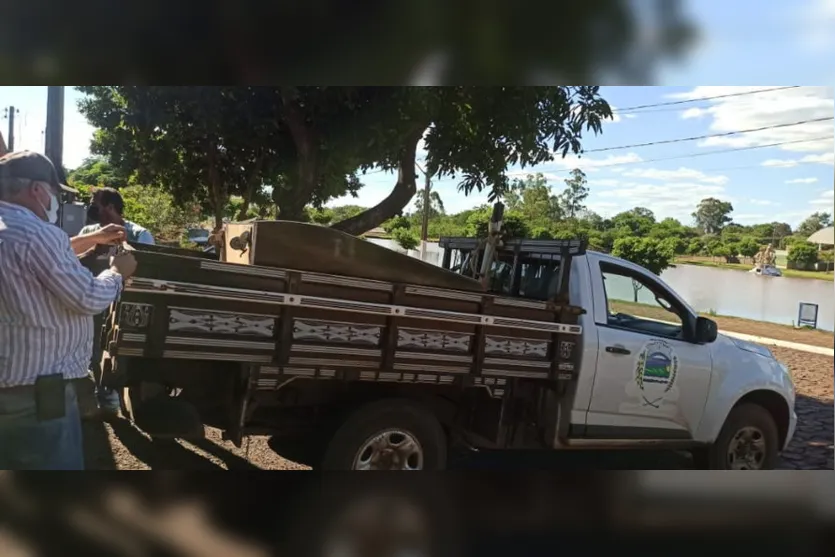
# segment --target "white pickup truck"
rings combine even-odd
[[[717,469],[772,469],[796,429],[795,392],[789,371],[764,347],[718,335],[715,322],[700,316],[657,276],[627,261],[586,250],[582,241],[514,240],[491,252],[475,238],[442,238],[442,269],[324,227],[276,220],[226,225],[224,247],[218,255],[135,245],[139,268],[103,327],[103,385],[123,389],[123,411],[153,437],[202,435],[205,424],[218,428],[238,446],[248,434],[272,435],[272,445],[281,455],[327,469],[445,469],[451,446],[490,449],[670,448],[692,451],[699,466]],[[646,319],[647,309],[634,301],[666,309],[667,320]]]
[[[780,453],[790,443],[796,427],[795,390],[789,370],[766,347],[717,333],[715,322],[700,316],[664,280],[642,267],[611,255],[589,251],[572,259],[570,278],[570,304],[587,309],[578,322],[582,327],[582,359],[570,412],[568,435],[554,440],[553,449],[607,447],[637,448],[648,447],[686,448],[692,451],[698,467],[717,469],[773,469]],[[454,252],[470,253],[473,241],[460,238],[443,238],[440,245],[451,252],[444,266],[451,267]],[[537,250],[536,241],[526,241],[505,247],[504,265],[511,266],[515,253]],[[669,311],[664,321],[640,317],[642,307],[634,302]],[[551,293],[521,290],[520,296],[547,299]],[[611,311],[615,299],[632,310]]]

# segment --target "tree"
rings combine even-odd
[[[567,217],[573,219],[581,212],[585,210],[584,202],[590,193],[587,184],[586,176],[581,169],[575,169],[571,171],[571,177],[565,180],[566,188],[559,197],[559,204],[562,214]]]
[[[152,186],[130,185],[119,190],[124,202],[124,217],[145,227],[152,233],[158,243],[173,242],[179,243],[186,228],[197,225],[202,218],[201,209],[198,203],[181,204],[175,203],[171,195],[160,188]]]
[[[397,180],[390,194],[378,205],[332,226],[352,234],[367,231],[402,211],[415,194],[415,150],[422,137],[427,150],[426,170],[436,177],[462,175],[459,189],[466,193],[488,189],[493,200],[507,190],[506,168],[511,165],[530,166],[580,151],[583,131],[599,132],[612,111],[594,87],[156,87],[79,87],[88,97],[80,102],[80,110],[98,130],[94,142],[94,152],[108,155],[113,164],[129,172],[140,171],[143,181],[162,185],[178,198],[196,197],[212,207],[219,223],[228,195],[237,194],[248,200],[259,190],[269,185],[281,219],[303,220],[307,204],[318,208],[334,197],[356,193],[362,186],[360,174],[372,168],[397,172]]]
[[[111,165],[106,157],[96,156],[86,158],[81,165],[67,174],[67,180],[72,185],[84,185],[100,187],[110,187],[118,189],[127,186],[130,176],[125,174],[122,170],[115,168]]]
[[[553,195],[546,179],[542,173],[537,173],[536,175],[528,174],[525,179],[517,179],[512,182],[505,196],[505,203],[508,211],[522,215],[528,220],[529,227],[548,228],[556,221],[560,219],[561,213],[557,197]]]
[[[673,249],[667,244],[651,238],[636,238],[619,238],[613,244],[612,255],[625,259],[643,267],[653,273],[659,275],[672,264],[674,257]],[[638,302],[638,292],[643,285],[633,280],[634,302]]]
[[[619,213],[612,218],[613,227],[617,229],[626,229],[622,232],[628,231],[628,235],[642,236],[646,236],[655,224],[655,215],[647,208],[637,207],[630,210]]]
[[[685,252],[689,255],[700,255],[704,251],[705,247],[702,241],[698,238],[694,238],[690,240]]]
[[[429,196],[429,218],[432,219],[445,214],[444,204],[438,192],[430,189]],[[415,210],[414,214],[419,218],[422,218],[423,212],[424,196],[425,194],[423,189],[418,189],[415,198]]]
[[[743,257],[752,258],[759,252],[760,246],[754,238],[750,237],[744,237],[739,244],[739,254],[743,256]]]
[[[731,222],[729,215],[733,210],[732,204],[715,198],[706,198],[701,201],[692,215],[698,228],[704,231],[705,234],[715,234],[720,232],[725,225]]]
[[[832,225],[832,216],[830,213],[822,212],[815,212],[803,221],[798,227],[796,231],[797,235],[805,239],[807,238],[819,230]]]
[[[487,238],[489,227],[489,222],[492,215],[492,206],[484,205],[479,208],[468,215],[464,230],[464,235],[468,237]],[[503,217],[503,224],[502,233],[505,238],[530,238],[530,230],[525,220],[521,215],[506,211]]]

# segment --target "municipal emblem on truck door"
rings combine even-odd
[[[658,409],[663,400],[669,396],[674,389],[679,365],[679,359],[669,344],[661,340],[652,340],[646,344],[638,356],[635,369],[634,381],[640,391],[643,405]]]

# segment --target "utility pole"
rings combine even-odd
[[[14,151],[15,139],[14,133],[15,115],[16,111],[19,115],[19,110],[16,110],[14,106],[9,106],[5,111],[5,116],[8,120],[7,148],[9,152]]]
[[[53,162],[59,177],[62,183],[66,183],[66,177],[63,170],[63,142],[64,120],[64,86],[48,86],[47,109],[47,116],[45,136],[45,155]]]
[[[420,171],[424,174],[425,182],[423,193],[423,208],[421,234],[421,248],[420,253],[421,260],[425,259],[427,244],[430,201],[430,192],[431,184],[430,175],[421,167],[416,162],[416,165]]]

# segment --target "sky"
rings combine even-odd
[[[698,201],[709,196],[732,202],[734,221],[743,224],[778,220],[795,226],[814,211],[833,211],[835,175],[832,120],[719,137],[647,146],[634,145],[772,126],[822,118],[832,118],[835,113],[835,32],[835,0],[805,0],[767,5],[755,0],[698,0],[685,3],[702,31],[702,40],[686,62],[663,67],[656,78],[660,83],[715,84],[711,86],[641,87],[603,86],[600,93],[615,109],[615,120],[604,123],[602,134],[583,137],[584,156],[572,156],[530,168],[508,170],[516,178],[542,171],[555,191],[561,190],[571,168],[581,168],[587,174],[590,190],[588,208],[606,217],[637,206],[649,208],[658,218],[673,217],[689,224]],[[14,105],[19,111],[16,124],[16,148],[42,151],[46,109],[46,87],[0,86],[0,107]],[[80,93],[66,87],[64,162],[69,169],[78,166],[88,154],[93,129],[75,109]],[[354,204],[370,206],[387,196],[395,182],[393,174],[372,171],[362,178],[365,185],[358,198],[335,199],[329,205]],[[457,191],[458,178],[444,177],[432,181],[448,212],[455,212],[486,202],[486,194],[464,195]],[[799,83],[812,85],[776,91],[758,91]],[[632,107],[680,101],[689,102],[638,109]],[[711,100],[705,97],[755,92]],[[8,122],[3,119],[0,128],[6,136]]]

